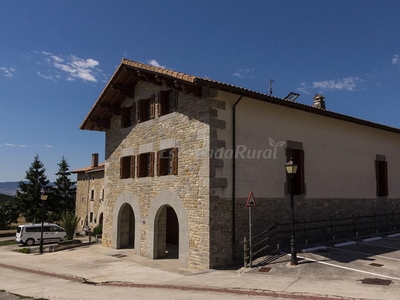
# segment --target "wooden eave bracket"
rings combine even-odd
[[[113,89],[116,90],[123,95],[130,98],[134,98],[134,88],[129,86],[124,86],[116,84],[111,85],[112,90]]]
[[[118,106],[111,105],[103,103],[101,103],[99,104],[100,108],[101,108],[105,110],[109,113],[111,114],[118,115],[118,117],[121,113],[121,108]]]
[[[97,119],[91,118],[88,120],[94,123],[100,127],[102,128],[109,129],[110,127],[110,122],[109,120]]]

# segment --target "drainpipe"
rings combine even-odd
[[[235,200],[236,194],[235,196],[236,174],[236,107],[243,97],[242,94],[234,104],[233,106],[233,110],[232,139],[233,157],[232,168],[232,259],[234,262],[235,258],[236,248],[235,244],[236,226],[236,212],[235,205],[236,201]]]
[[[90,181],[90,177],[88,173],[89,172],[85,172],[85,173],[87,180],[87,192],[86,203],[87,201],[86,209],[86,213],[85,222],[84,222],[87,227],[88,225],[88,221],[89,223],[88,216],[88,209],[89,203]]]

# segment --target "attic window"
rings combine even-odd
[[[168,90],[166,91],[160,91],[158,95],[159,102],[158,105],[158,116],[161,116],[177,111],[178,107],[178,92],[173,90]]]
[[[154,118],[155,114],[155,95],[153,94],[150,98],[146,99],[139,100],[138,103],[138,122],[143,122]]]
[[[121,128],[124,128],[129,127],[134,125],[136,121],[136,104],[135,102],[132,106],[126,107],[122,107],[121,110]]]

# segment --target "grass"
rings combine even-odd
[[[13,250],[12,251],[21,253],[26,254],[30,254],[31,252],[29,248],[22,248]]]
[[[8,240],[6,241],[0,241],[0,246],[15,245],[18,243],[14,240]]]

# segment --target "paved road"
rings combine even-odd
[[[312,247],[326,247],[303,253],[299,250],[300,265],[290,266],[290,256],[283,253],[274,257],[268,257],[270,264],[249,269],[215,270],[203,272],[179,268],[176,260],[150,260],[133,254],[133,250],[127,249],[116,250],[104,247],[99,244],[93,244],[71,250],[51,253],[26,255],[11,251],[19,246],[0,246],[0,289],[23,295],[39,298],[58,299],[141,299],[243,299],[243,297],[254,299],[387,299],[399,300],[400,292],[400,236],[391,237],[384,236],[372,241],[344,241],[348,243],[341,246],[329,243]],[[380,279],[372,284],[362,283],[366,279]],[[380,285],[376,283],[389,283],[389,285]]]

